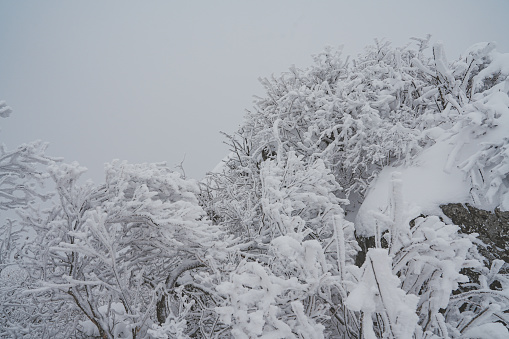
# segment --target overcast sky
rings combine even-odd
[[[263,90],[257,79],[286,71],[291,64],[303,68],[311,64],[311,55],[320,52],[325,45],[344,46],[344,54],[356,55],[375,38],[385,38],[397,46],[404,45],[412,36],[423,37],[430,32],[434,41],[443,41],[449,59],[454,59],[474,42],[497,41],[499,51],[509,52],[509,1],[467,1],[276,1],[19,1],[0,0],[0,98],[14,109],[12,117],[0,121],[0,141],[12,148],[23,142],[39,139],[50,142],[49,155],[64,157],[67,162],[75,160],[89,168],[88,177],[98,182],[103,180],[103,164],[116,158],[136,162],[153,162],[166,161],[172,166],[183,161],[187,176],[198,179],[215,166],[229,152],[219,131],[233,133],[242,122],[245,110],[252,107],[253,95],[263,95]]]

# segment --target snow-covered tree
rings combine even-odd
[[[47,212],[39,213],[34,210],[23,214],[23,222],[37,232],[37,238],[25,247],[25,264],[32,277],[40,281],[40,286],[25,292],[42,303],[56,297],[70,306],[81,320],[77,328],[87,335],[97,335],[103,338],[144,337],[151,325],[159,320],[164,323],[167,317],[176,315],[168,310],[173,307],[172,294],[178,280],[186,271],[207,265],[221,233],[218,228],[211,226],[197,200],[198,187],[195,182],[183,179],[162,164],[146,164],[134,165],[118,162],[114,162],[106,167],[106,181],[104,185],[96,186],[89,182],[79,185],[78,180],[85,169],[74,163],[51,167],[50,174],[56,185],[59,203]]]

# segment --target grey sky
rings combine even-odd
[[[256,78],[286,71],[289,66],[305,67],[311,64],[311,55],[320,52],[325,45],[344,45],[346,54],[357,54],[375,38],[385,38],[398,46],[407,43],[412,36],[424,37],[427,33],[444,42],[449,59],[455,58],[471,44],[482,41],[497,41],[500,51],[509,52],[509,1],[218,1],[0,1],[0,100],[5,100],[15,111],[10,118],[0,120],[0,141],[12,148],[23,142],[40,139],[50,142],[49,153],[70,162],[76,160],[90,169],[89,176],[97,182],[101,180],[103,163],[118,158],[132,162],[151,162],[166,161],[171,165],[177,164],[186,156],[184,166],[189,177],[200,178],[228,153],[219,131],[233,133],[242,121],[244,110],[252,107],[252,95],[264,93]]]

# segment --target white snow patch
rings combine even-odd
[[[461,164],[474,155],[480,152],[488,145],[495,145],[506,144],[509,139],[509,96],[503,91],[497,89],[492,91],[484,99],[484,104],[492,113],[493,125],[484,132],[483,125],[475,115],[466,115],[471,121],[465,120],[444,133],[439,128],[428,131],[430,137],[436,137],[436,143],[423,151],[413,161],[410,166],[390,166],[383,169],[376,180],[371,183],[371,187],[363,203],[359,209],[356,219],[356,231],[358,235],[367,236],[373,236],[375,227],[371,211],[385,212],[389,209],[390,199],[391,180],[393,172],[401,172],[403,200],[413,209],[416,217],[421,213],[438,215],[442,214],[439,205],[447,203],[463,203],[468,202],[479,208],[489,210],[499,207],[503,210],[509,210],[509,189],[501,187],[496,200],[486,196],[480,201],[473,201],[471,193],[473,187],[469,174],[459,168]],[[494,171],[486,170],[484,180],[488,183],[493,180]]]
[[[464,338],[489,339],[505,339],[509,338],[509,332],[507,328],[503,324],[499,323],[487,323],[489,324],[484,324],[469,330],[464,334]]]
[[[465,185],[465,174],[456,167],[451,167],[447,172],[445,166],[456,145],[443,138],[439,142],[424,151],[416,160],[414,165],[406,167],[394,167],[390,166],[383,169],[376,180],[372,184],[367,196],[360,208],[355,222],[357,234],[364,236],[373,236],[375,227],[370,211],[377,211],[384,212],[388,210],[390,200],[391,178],[396,171],[401,173],[403,199],[411,205],[416,208],[416,213],[434,214],[439,212],[438,206],[443,203],[454,202],[466,202],[469,197],[469,185]]]

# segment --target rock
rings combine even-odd
[[[506,271],[509,263],[509,211],[501,211],[498,208],[493,211],[479,209],[468,204],[452,203],[440,206],[443,213],[452,220],[454,224],[458,225],[463,233],[479,233],[478,237],[487,247],[478,246],[479,252],[488,259],[490,265],[495,258],[506,261]]]

